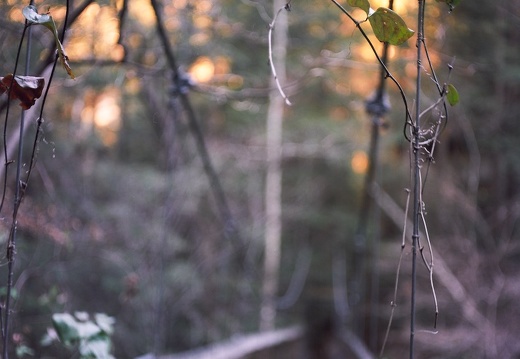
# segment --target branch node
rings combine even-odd
[[[182,71],[179,68],[176,73],[173,75],[173,79],[171,87],[170,92],[173,97],[177,97],[181,95],[185,95],[189,92],[191,88],[195,86],[195,82],[189,74]]]

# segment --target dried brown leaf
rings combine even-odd
[[[9,74],[4,77],[0,77],[0,95],[4,93],[9,93],[9,88],[12,86],[10,93],[10,99],[18,99],[22,108],[26,110],[33,106],[38,98],[41,96],[45,83],[44,77],[24,76],[15,76],[13,80],[13,74]]]

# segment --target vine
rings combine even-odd
[[[74,80],[74,75],[70,66],[62,44],[65,33],[65,25],[60,39],[55,22],[49,13],[39,14],[35,6],[31,4],[24,8],[22,12],[25,18],[25,23],[17,52],[14,68],[12,73],[0,78],[0,95],[7,93],[7,106],[5,118],[3,135],[4,139],[4,159],[5,163],[4,180],[0,208],[0,214],[6,200],[8,176],[8,165],[16,162],[16,173],[14,185],[14,201],[12,211],[11,225],[7,241],[6,256],[8,269],[7,273],[5,301],[1,309],[0,318],[3,348],[3,358],[7,359],[9,355],[10,333],[9,334],[12,309],[11,299],[13,295],[13,286],[14,266],[16,254],[17,218],[20,205],[25,194],[36,158],[36,152],[39,140],[43,118],[44,107],[58,59],[69,76]],[[56,49],[56,55],[52,70],[46,86],[44,77],[29,76],[30,68],[31,34],[30,29],[31,25],[42,25],[51,31]],[[31,108],[44,93],[37,121],[36,132],[30,157],[30,164],[22,180],[23,155],[23,140],[25,128],[25,111]],[[11,100],[19,100],[22,111],[20,117],[18,145],[16,160],[10,160],[7,145],[7,127]],[[28,33],[26,58],[25,75],[17,75],[22,46]],[[67,23],[69,4],[66,7],[65,24]]]
[[[430,283],[435,309],[435,317],[433,325],[434,334],[437,326],[438,304],[433,278],[433,252],[425,217],[425,206],[422,196],[426,179],[422,180],[421,170],[424,160],[422,156],[426,153],[428,168],[433,161],[435,147],[442,127],[446,125],[448,116],[445,99],[452,106],[456,105],[459,100],[458,93],[452,84],[440,86],[427,49],[424,35],[425,1],[419,1],[417,39],[417,75],[414,119],[410,121],[406,97],[402,88],[388,70],[375,51],[373,46],[365,34],[362,35],[369,43],[376,57],[398,88],[404,103],[407,118],[404,128],[404,135],[411,144],[411,153],[414,157],[410,167],[413,174],[413,219],[412,242],[412,288],[410,300],[410,335],[409,354],[410,358],[414,358],[414,342],[416,330],[416,281],[417,251],[419,251],[425,266],[429,273]],[[350,0],[349,5],[362,8],[368,15],[369,22],[378,40],[393,45],[401,45],[413,35],[413,31],[407,28],[405,22],[392,10],[383,8],[373,11],[367,0]],[[421,112],[421,77],[424,70],[422,66],[422,58],[423,50],[426,55],[426,59],[430,70],[431,76],[439,92],[439,99],[425,110]],[[391,316],[389,320],[387,331],[380,355],[384,355],[384,349],[391,323],[396,302],[398,281],[402,258],[406,244],[406,228],[404,228],[401,246],[401,254],[397,269]],[[443,108],[433,126],[422,129],[421,118],[439,105]],[[430,261],[426,260],[419,236],[421,225],[424,229]],[[443,1],[447,3],[451,12],[458,1]],[[357,28],[361,30],[360,23],[347,14],[349,18],[355,22]],[[345,13],[344,9],[335,0],[331,0]],[[426,150],[427,145],[431,147],[430,151]]]
[[[397,267],[394,291],[394,298],[391,303],[392,309],[380,355],[383,356],[396,305],[398,286],[402,259],[406,244],[406,227],[410,198],[413,202],[412,209],[413,226],[411,238],[412,252],[412,287],[410,301],[410,333],[409,356],[414,359],[414,341],[416,330],[416,300],[417,254],[419,254],[429,274],[430,285],[435,309],[432,333],[436,333],[438,313],[438,305],[433,276],[434,261],[432,245],[425,216],[425,204],[422,197],[430,165],[434,162],[434,153],[439,136],[449,120],[447,105],[454,106],[459,102],[459,95],[454,85],[450,83],[441,83],[436,74],[428,50],[424,34],[425,9],[426,5],[425,0],[419,0],[417,16],[416,65],[417,69],[415,90],[414,115],[411,114],[407,98],[403,88],[387,67],[385,50],[381,58],[374,45],[363,28],[363,24],[368,22],[377,39],[385,44],[385,49],[388,44],[398,46],[409,40],[415,33],[396,12],[391,9],[394,1],[390,0],[390,8],[380,7],[374,11],[368,0],[346,0],[349,6],[363,10],[367,17],[361,21],[356,20],[348,10],[336,0],[331,0],[334,5],[352,21],[370,47],[382,70],[382,79],[390,79],[398,89],[405,109],[404,136],[410,144],[410,165],[412,190],[407,189],[407,198],[400,258]],[[421,100],[422,78],[424,72],[428,73],[438,92],[439,98],[425,109],[421,111]],[[364,193],[370,192],[371,184],[375,183],[373,176],[376,157],[371,155],[370,171],[367,175]],[[290,104],[278,81],[272,59],[272,49],[269,41],[269,49],[271,69],[281,95],[289,106]],[[462,0],[435,0],[447,5],[450,13]],[[426,241],[427,256],[424,252],[424,246],[419,239],[422,227]],[[269,40],[276,20],[276,16],[269,28]],[[432,114],[433,121],[423,120],[427,114]],[[424,54],[429,72],[422,66]],[[371,113],[369,106],[378,104],[368,101],[367,112]],[[426,172],[423,177],[422,170],[426,162]],[[453,65],[449,63],[449,79]],[[290,1],[284,8],[290,11]],[[380,89],[378,97],[380,101],[382,94]],[[386,113],[383,108],[380,115]],[[367,215],[366,211],[361,212]]]
[[[13,72],[0,78],[0,95],[7,94],[7,108],[4,125],[4,181],[0,204],[0,214],[3,209],[7,194],[8,170],[11,164],[16,164],[16,178],[14,184],[14,202],[11,225],[7,246],[6,257],[8,266],[7,293],[4,304],[0,308],[0,321],[3,343],[3,357],[8,358],[10,336],[9,331],[14,266],[16,254],[17,215],[21,203],[27,189],[36,158],[36,150],[41,137],[44,108],[58,60],[69,76],[75,78],[63,47],[63,43],[69,7],[68,3],[61,37],[50,13],[39,14],[35,6],[31,4],[22,10],[26,20],[18,49]],[[422,196],[428,175],[429,166],[434,162],[434,154],[438,139],[448,121],[447,105],[455,106],[458,102],[459,96],[453,84],[439,81],[431,62],[424,36],[424,16],[426,4],[424,0],[419,0],[417,39],[417,74],[416,95],[414,105],[415,115],[411,114],[410,106],[403,88],[387,67],[385,56],[379,55],[364,29],[364,24],[368,23],[378,40],[387,44],[398,46],[409,40],[415,32],[408,27],[402,18],[390,8],[372,9],[368,0],[347,0],[348,5],[362,9],[366,14],[366,19],[358,21],[337,0],[331,0],[355,25],[369,45],[381,67],[382,79],[390,79],[397,88],[405,107],[404,124],[404,135],[410,143],[413,184],[413,216],[414,220],[412,240],[413,266],[413,286],[411,304],[410,358],[414,357],[415,313],[415,275],[416,257],[418,253],[429,273],[435,309],[434,330],[437,324],[438,306],[433,281],[433,251],[427,227],[424,201]],[[242,244],[220,184],[209,159],[202,135],[186,95],[189,85],[178,68],[165,35],[157,5],[152,1],[158,24],[158,30],[164,43],[179,98],[188,114],[191,129],[202,154],[204,168],[210,178],[221,216],[226,228],[226,233],[238,246]],[[30,76],[30,67],[26,66],[25,75],[18,75],[18,65],[22,50],[22,46],[27,37],[27,53],[30,53],[30,27],[34,25],[41,25],[47,28],[52,34],[56,51],[51,74],[47,82],[44,77]],[[24,111],[33,107],[43,94],[39,115],[35,120],[36,129],[28,169],[23,174],[23,137],[25,125]],[[18,100],[22,109],[22,113],[19,126],[20,130],[16,160],[12,159],[7,146],[7,126],[10,104],[14,100]],[[438,90],[439,97],[423,111],[420,107],[421,77],[426,71],[422,64],[422,55],[425,55],[429,75]],[[271,38],[277,15],[269,26],[269,58],[272,72],[276,80],[277,86],[285,101],[290,106],[290,102],[278,80],[272,59]],[[405,229],[401,246],[401,257],[398,265],[392,310],[396,306],[397,287],[402,256],[406,244]],[[461,0],[435,0],[447,5],[451,13]],[[432,122],[422,121],[426,116],[441,107],[437,117]],[[290,0],[277,14],[284,9],[289,11],[291,7]],[[426,241],[426,246],[422,245],[419,239],[424,236]],[[422,171],[426,162],[426,174]],[[387,328],[391,327],[391,317]],[[449,65],[450,74],[453,65]],[[422,227],[424,235],[420,235]],[[425,254],[423,248],[428,248]]]

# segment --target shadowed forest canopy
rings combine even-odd
[[[266,158],[266,120],[272,86],[268,42],[269,25],[276,11],[270,2],[255,0],[76,0],[69,4],[68,24],[63,45],[75,79],[60,65],[55,70],[39,126],[38,121],[43,95],[25,113],[22,172],[30,168],[33,139],[38,135],[30,182],[16,184],[15,165],[20,132],[20,106],[0,93],[0,113],[5,122],[1,176],[6,198],[0,213],[0,244],[7,247],[17,186],[25,191],[17,217],[17,238],[11,320],[12,358],[26,350],[38,358],[80,356],[59,343],[42,340],[56,335],[51,323],[53,313],[104,313],[114,319],[113,355],[119,359],[179,352],[259,330],[264,255]],[[372,190],[363,265],[364,274],[355,314],[346,303],[338,304],[338,291],[350,291],[351,287],[337,284],[357,271],[355,239],[369,161],[372,119],[365,105],[374,96],[380,77],[380,65],[355,24],[330,1],[293,0],[287,15],[286,80],[281,84],[292,104],[283,109],[281,249],[276,327],[307,325],[310,346],[324,346],[332,328],[341,315],[376,358],[383,342],[392,307],[410,177],[410,145],[403,133],[406,119],[401,94],[391,81],[385,81],[391,110],[381,119],[377,184]],[[520,145],[520,0],[463,1],[451,11],[445,2],[427,1],[425,30],[429,56],[441,84],[456,84],[461,103],[449,109],[448,121],[440,134],[422,191],[428,232],[435,256],[434,278],[439,310],[435,334],[431,334],[435,313],[428,270],[420,263],[418,275],[416,358],[519,358],[520,306]],[[440,97],[424,60],[422,103],[413,102],[416,80],[416,36],[401,45],[388,47],[388,69],[401,85],[411,108],[431,106]],[[402,261],[395,311],[384,357],[401,359],[407,352],[409,336],[410,246],[408,238]],[[25,20],[22,10],[30,3],[13,0],[0,3],[0,78],[11,79]],[[56,51],[54,34],[43,26],[30,26],[30,53],[25,39],[17,73],[49,79]],[[67,14],[65,0],[39,0],[34,3],[39,13],[52,15],[60,34]],[[395,0],[394,9],[413,31],[416,25],[417,2]],[[366,12],[340,2],[359,22],[379,54],[384,48],[371,31]],[[8,261],[2,249],[0,272],[0,297],[5,302]],[[371,0],[371,8],[388,7],[388,1]],[[338,253],[346,255],[345,268],[338,268]],[[162,39],[153,3],[161,17]],[[308,358],[334,358],[321,353]]]

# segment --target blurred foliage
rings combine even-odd
[[[41,346],[40,341],[52,324],[52,313],[83,311],[106,314],[115,319],[113,339],[115,357],[128,358],[152,351],[177,352],[257,328],[262,257],[265,117],[270,74],[267,59],[267,28],[272,10],[262,2],[243,0],[177,0],[163,4],[167,27],[179,65],[196,83],[190,94],[246,249],[246,257],[237,261],[234,247],[227,241],[206,176],[179,103],[154,26],[153,12],[147,0],[131,0],[120,35],[118,16],[122,9],[122,1],[93,2],[71,26],[64,44],[77,80],[72,80],[59,68],[49,94],[36,167],[19,214],[20,241],[17,248],[16,301],[13,332],[20,347],[33,349],[36,357],[65,357],[64,348]],[[441,79],[448,82],[448,62],[454,65],[450,80],[460,92],[460,104],[450,111],[450,119],[441,139],[424,191],[430,233],[436,247],[492,325],[493,335],[485,328],[474,328],[462,317],[460,306],[444,288],[439,288],[440,314],[438,336],[420,336],[418,358],[514,357],[520,352],[515,333],[520,332],[514,313],[518,313],[518,237],[520,165],[518,116],[520,112],[519,0],[498,3],[490,0],[479,2],[428,2],[426,28],[430,55]],[[280,296],[291,281],[300,250],[308,245],[313,253],[310,274],[301,297],[294,307],[280,312],[280,324],[303,321],[306,306],[321,301],[332,307],[331,258],[341,250],[350,254],[363,177],[350,166],[353,154],[368,148],[370,121],[364,110],[364,100],[373,92],[378,79],[378,65],[351,22],[328,2],[297,1],[289,14],[290,30],[287,91],[294,106],[286,109],[283,170],[283,254]],[[408,180],[408,144],[403,138],[404,110],[394,87],[388,86],[393,107],[382,131],[380,183],[403,208]],[[386,323],[401,238],[400,229],[384,214],[380,222],[381,250],[380,332]],[[28,4],[14,1],[0,3],[0,74],[12,73],[15,49],[23,27],[22,8]],[[390,67],[407,92],[415,86],[414,40],[391,50]],[[395,325],[387,356],[400,357],[406,344],[408,272],[403,274]],[[54,40],[47,30],[33,28],[33,71],[49,52]],[[420,277],[419,324],[429,327],[433,311],[427,278]],[[59,28],[63,22],[64,1],[36,1],[40,14],[48,7]],[[415,4],[397,3],[397,11],[413,29]],[[425,105],[431,104],[435,92],[425,85]],[[367,15],[358,9],[352,12],[359,21]],[[446,5],[458,4],[452,14]],[[209,79],[203,80],[204,71],[210,71]],[[371,6],[387,6],[382,0]],[[0,266],[1,279],[7,268]]]
[[[90,358],[99,359],[113,359],[114,357],[110,354],[111,350],[111,342],[110,337],[113,332],[114,319],[102,313],[96,313],[92,321],[87,313],[83,312],[77,312],[72,315],[68,313],[56,313],[52,316],[52,320],[55,331],[56,337],[63,345],[72,350],[77,351],[81,359],[86,359]],[[42,345],[50,345],[54,339],[50,335],[42,339]]]

